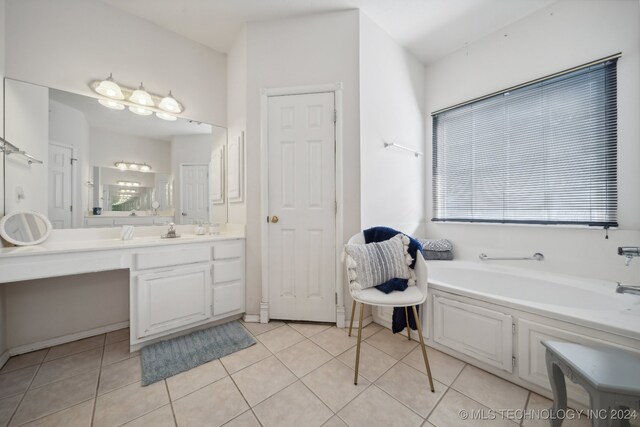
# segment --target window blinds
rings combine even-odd
[[[617,134],[616,71],[617,57],[606,61],[544,79],[433,114],[433,179],[434,221],[545,224],[574,224],[609,227],[617,227]]]

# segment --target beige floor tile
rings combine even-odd
[[[272,355],[272,354],[262,343],[258,342],[252,346],[231,354],[220,359],[220,360],[229,373],[234,373],[266,358]]]
[[[286,325],[284,326],[262,334],[257,337],[258,340],[273,353],[278,352],[295,344],[305,339],[305,337],[294,329]]]
[[[10,419],[21,400],[23,395],[19,394],[20,395],[16,395],[2,399],[0,399],[0,425],[5,426],[7,425]]]
[[[233,379],[245,398],[252,407],[296,381],[297,378],[273,355],[242,370],[232,374]]]
[[[172,410],[170,405],[166,405],[143,416],[125,424],[126,427],[175,427],[175,422]]]
[[[140,351],[130,352],[129,341],[121,341],[116,343],[107,345],[104,348],[104,352],[102,364],[103,366],[107,365],[124,360],[134,357],[139,356]]]
[[[39,367],[36,365],[3,374],[0,375],[0,398],[2,398],[26,392],[33,379]]]
[[[105,344],[112,344],[117,342],[126,341],[128,342],[130,338],[130,328],[124,328],[119,330],[113,331],[106,334]]]
[[[82,373],[93,371],[97,372],[100,366],[102,355],[102,348],[98,347],[91,350],[56,359],[52,361],[43,363],[33,381],[32,388],[37,387]]]
[[[230,377],[225,378],[209,385],[174,402],[173,406],[177,422],[180,427],[193,427],[206,426],[215,427],[223,424],[246,411],[249,407],[236,387]]]
[[[334,415],[333,417],[328,420],[324,425],[323,423],[323,427],[348,427],[346,423],[340,419],[337,415]]]
[[[78,353],[104,346],[105,334],[87,338],[56,346],[50,348],[44,360],[45,362]]]
[[[204,364],[166,379],[169,390],[171,400],[174,401],[205,386],[226,377],[227,373],[219,360],[214,360]]]
[[[310,339],[315,343],[334,356],[337,356],[352,347],[356,345],[356,338],[353,336],[349,338],[347,334],[344,330],[333,327],[311,337]]]
[[[63,380],[48,384],[39,388],[31,389],[27,392],[16,413],[10,425],[19,425],[71,407],[85,401],[94,399],[95,395],[98,378],[98,371],[80,374]]]
[[[353,384],[354,376],[354,370],[337,360],[334,359],[302,378],[303,383],[325,403],[332,411],[337,412],[359,394],[363,392],[371,383],[359,374],[358,386]]]
[[[423,419],[415,413],[397,401],[375,386],[371,386],[358,396],[337,414],[351,427],[392,426],[421,426]]]
[[[139,382],[117,389],[111,392],[98,397],[96,401],[96,405],[94,417],[94,427],[120,425],[133,420],[149,413],[165,405],[169,404],[169,400],[164,381],[160,381],[143,388]]]
[[[253,408],[256,415],[264,427],[290,427],[307,426],[309,427],[320,426],[331,417],[333,416],[333,412],[316,397],[302,382],[298,381],[259,404]]]
[[[476,414],[481,410],[489,418],[489,409],[450,388],[443,397],[427,420],[436,427],[514,427],[518,425],[508,420],[498,419],[475,419],[471,416],[472,412]],[[461,416],[463,410],[469,417],[465,419]]]
[[[254,414],[252,410],[248,410],[231,421],[224,425],[224,427],[261,427],[260,423],[259,423]]]
[[[276,353],[276,357],[288,367],[294,374],[300,378],[332,359],[331,355],[315,344],[307,339]]]
[[[397,360],[399,360],[406,356],[409,352],[418,346],[417,341],[409,340],[404,336],[397,334],[393,334],[390,330],[385,328],[366,339],[366,342],[371,345],[388,354]]]
[[[3,367],[0,371],[0,374],[12,371],[26,367],[36,365],[41,363],[44,359],[49,349],[40,350],[11,357]]]
[[[398,361],[387,354],[370,345],[365,342],[363,342],[361,346],[359,369],[359,374],[372,382],[376,380],[395,364]],[[344,363],[350,368],[355,369],[356,351],[357,347],[354,347],[339,356],[337,359]]]
[[[248,323],[242,322],[242,324],[249,332],[255,336],[262,334],[285,325],[285,323],[280,321],[272,321],[266,324],[258,323]]]
[[[527,409],[531,419],[524,419],[522,425],[525,427],[545,427],[549,426],[548,411],[551,407],[553,402],[546,398],[535,393],[530,393]],[[589,418],[585,416],[578,419],[576,414],[576,418],[566,418],[561,425],[564,427],[590,427],[590,422]]]
[[[483,405],[495,410],[504,409],[524,409],[529,392],[525,389],[491,374],[468,364],[451,386],[453,388]]]
[[[370,323],[364,327],[362,331],[362,339],[364,340],[385,328],[378,324],[374,323]],[[349,319],[347,319],[347,323],[345,328],[337,329],[343,332],[348,335],[348,325]],[[357,328],[355,324],[352,331],[352,336],[357,337]]]
[[[435,427],[434,425],[427,421],[426,420],[422,427]]]
[[[438,380],[446,385],[450,385],[460,373],[464,367],[465,363],[457,359],[430,347],[427,347],[427,353],[433,378]],[[426,374],[426,369],[421,349],[417,347],[402,360],[406,364]]]
[[[83,427],[90,426],[93,412],[94,400],[92,399],[64,410],[55,413],[23,425],[23,427]]]
[[[427,376],[403,363],[398,363],[377,380],[375,384],[380,388],[411,409],[419,414],[424,418],[428,416],[431,411],[442,397],[448,387],[434,380],[434,386],[435,392],[431,392],[429,385]]]
[[[129,359],[106,366],[102,367],[98,391],[98,395],[101,395],[130,384],[141,381],[141,367],[140,356]]]
[[[287,324],[306,337],[310,337],[314,335],[332,327],[332,325],[323,323],[296,323],[292,322]]]

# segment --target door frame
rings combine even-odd
[[[71,153],[70,162],[70,180],[71,184],[70,201],[73,210],[71,211],[70,220],[70,228],[75,228],[77,222],[75,217],[77,212],[78,206],[76,206],[76,192],[78,191],[77,184],[75,179],[76,173],[76,165],[77,157],[76,148],[72,145],[61,143],[57,141],[50,139],[48,143],[47,150],[49,150],[49,145],[55,145],[61,147],[65,149],[69,149]],[[47,164],[47,169],[49,166]]]
[[[183,163],[179,163],[179,186],[180,193],[179,204],[179,209],[175,214],[176,218],[179,218],[179,221],[175,221],[176,224],[184,225],[183,220],[184,216],[182,214],[184,205],[183,176],[183,170],[184,166],[207,166],[207,211],[209,216],[208,220],[210,220],[210,193],[209,195],[210,187],[209,177],[210,169],[210,163],[202,162],[187,162]]]
[[[342,123],[343,111],[343,82],[303,86],[261,89],[260,136],[261,192],[261,274],[262,294],[260,306],[260,323],[267,323],[269,319],[269,237],[267,223],[263,221],[268,215],[268,202],[269,198],[268,187],[269,168],[268,155],[268,130],[269,112],[268,105],[269,97],[278,96],[323,93],[334,93],[334,107],[336,112],[335,133],[335,194],[337,205],[335,220],[335,261],[336,269],[335,273],[336,315],[336,325],[342,329],[345,325],[345,317],[343,279],[341,256],[343,236],[343,207],[344,203],[343,188],[343,127]]]

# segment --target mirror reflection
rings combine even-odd
[[[47,222],[40,216],[32,213],[22,212],[18,212],[7,217],[3,224],[2,233],[6,239],[17,244],[27,244],[39,241],[45,237],[49,230]]]
[[[31,210],[44,213],[55,228],[105,227],[125,225],[159,225],[174,222],[179,224],[222,223],[227,221],[226,160],[227,132],[225,128],[180,118],[174,121],[162,120],[155,116],[141,116],[126,110],[116,110],[105,107],[93,98],[5,78],[5,136],[45,162],[41,165],[28,163],[18,156],[7,156],[5,160],[5,212],[16,210]]]

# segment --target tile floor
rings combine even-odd
[[[356,338],[347,336],[347,331],[326,325],[297,323],[272,322],[268,324],[243,324],[259,341],[254,346],[147,387],[141,387],[140,355],[128,352],[128,329],[118,331],[11,358],[0,371],[0,425],[59,426],[240,426],[425,426],[429,427],[470,426],[518,426],[510,420],[462,421],[458,415],[459,409],[540,409],[550,407],[551,401],[431,348],[428,349],[436,392],[430,393],[419,345],[374,324],[364,327],[359,386],[353,385]],[[564,422],[566,427],[589,426],[587,420]],[[546,421],[524,421],[524,426],[548,426]]]

